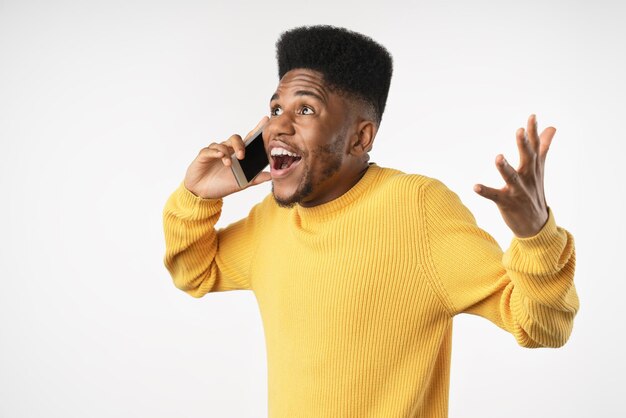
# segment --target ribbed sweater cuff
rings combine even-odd
[[[549,209],[549,216],[547,221],[539,233],[532,237],[522,238],[514,237],[509,248],[504,255],[503,262],[505,268],[520,272],[539,275],[553,272],[559,269],[558,264],[567,241],[567,235],[565,231],[557,227],[552,210]]]
[[[546,224],[537,235],[527,238],[514,238],[509,248],[503,256],[503,264],[509,273],[513,282],[520,287],[524,294],[536,300],[553,300],[566,296],[572,284],[573,274],[573,268],[574,245],[572,236],[565,230],[556,225],[552,211],[549,209],[549,218]]]
[[[534,236],[525,238],[515,237],[514,240],[525,253],[526,251],[538,254],[542,252],[546,249],[552,248],[562,242],[563,236],[559,232],[552,210],[548,208],[549,217],[542,229]]]
[[[191,220],[200,220],[209,218],[215,215],[221,211],[223,202],[222,199],[206,199],[195,195],[184,186],[184,183],[181,183],[168,200],[166,207],[175,212],[179,218]]]

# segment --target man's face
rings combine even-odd
[[[344,98],[329,89],[320,73],[310,70],[296,69],[285,73],[270,101],[270,119],[264,130],[265,145],[269,155],[273,194],[279,205],[288,207],[298,203],[304,206],[312,206],[325,203],[341,195],[338,189],[343,172],[346,168],[344,163],[347,152],[347,144],[346,139],[349,135],[350,113]]]

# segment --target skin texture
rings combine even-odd
[[[330,201],[342,195],[358,182],[369,166],[367,152],[370,148],[376,131],[376,124],[368,118],[369,114],[366,110],[347,95],[336,92],[325,83],[321,74],[313,70],[297,69],[287,72],[283,77],[270,101],[270,109],[271,117],[264,130],[264,136],[268,153],[274,147],[283,147],[302,156],[296,167],[285,177],[275,176],[272,169],[273,193],[277,203],[283,206],[291,206],[297,203],[305,207],[319,205]]]
[[[340,94],[325,83],[322,74],[312,70],[296,69],[284,74],[270,102],[271,118],[265,117],[248,134],[245,139],[263,126],[266,151],[270,154],[272,148],[277,145],[295,152],[302,157],[297,167],[288,176],[273,178],[270,172],[261,172],[249,186],[273,180],[273,193],[278,203],[287,206],[298,203],[304,206],[314,206],[328,202],[340,196],[357,183],[368,168],[369,155],[377,129],[370,107],[346,94]],[[240,190],[232,173],[230,155],[235,154],[240,161],[245,155],[244,138],[235,134],[220,143],[214,142],[202,149],[187,170],[183,186],[195,195],[207,199],[219,199]]]
[[[480,195],[495,202],[505,222],[517,237],[523,238],[535,236],[548,221],[548,210],[544,190],[544,177],[546,156],[556,131],[554,127],[547,127],[538,135],[536,115],[532,114],[528,118],[526,130],[520,127],[516,132],[516,140],[520,158],[519,166],[515,170],[500,153],[496,158],[496,166],[506,183],[503,188],[497,189],[478,184],[474,186],[474,191]]]
[[[279,146],[301,155],[301,160],[288,174],[282,176],[274,170],[259,174],[250,185],[254,185],[272,180],[272,190],[277,203],[284,206],[300,205],[306,207],[324,204],[342,195],[358,182],[368,168],[369,155],[378,127],[369,108],[351,96],[338,92],[325,83],[322,75],[314,70],[296,69],[284,74],[270,102],[270,117],[264,117],[246,138],[263,126],[266,151],[270,154],[273,147]],[[517,237],[524,238],[536,235],[547,222],[548,210],[544,190],[544,176],[546,155],[556,131],[555,127],[547,127],[538,135],[536,117],[533,113],[528,119],[526,130],[520,127],[515,134],[520,157],[519,167],[515,170],[500,153],[496,158],[496,166],[505,181],[505,186],[499,189],[477,184],[473,187],[476,193],[495,202],[505,222]],[[230,169],[230,157],[234,152],[240,160],[245,156],[244,140],[238,135],[233,135],[225,141],[211,144],[202,150],[188,168],[184,182],[185,187],[197,196],[209,199],[218,199],[240,190]]]
[[[225,141],[218,143],[213,142],[208,147],[202,148],[187,170],[184,181],[184,187],[196,196],[206,199],[220,199],[228,195],[241,190],[230,168],[232,163],[229,156],[236,152],[239,159],[244,158],[245,148],[243,139],[235,133]],[[248,186],[255,185],[270,180],[270,174],[262,171]],[[246,139],[267,122],[268,118],[264,117],[253,130],[248,133]]]

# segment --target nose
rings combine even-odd
[[[272,116],[269,121],[266,125],[263,133],[263,137],[268,139],[268,141],[274,139],[279,138],[282,136],[292,136],[295,132],[293,120],[288,114],[288,112],[284,112],[283,114],[276,116]]]

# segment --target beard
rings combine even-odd
[[[310,154],[311,159],[324,162],[324,164],[319,175],[315,175],[312,171],[309,165],[308,160],[309,155],[305,155],[301,162],[304,164],[304,174],[296,190],[291,196],[284,198],[277,196],[274,192],[274,186],[272,183],[272,193],[275,200],[278,205],[285,208],[290,208],[297,204],[306,200],[312,193],[316,187],[323,183],[335,174],[341,167],[343,159],[343,150],[345,142],[347,129],[343,129],[345,130],[331,143],[319,147],[313,150]]]
[[[274,186],[272,183],[272,190],[273,196],[276,202],[280,207],[289,208],[293,207],[297,203],[299,203],[308,196],[310,195],[313,190],[313,180],[310,173],[308,165],[304,166],[305,173],[296,190],[291,196],[284,198],[278,197],[274,191]]]

